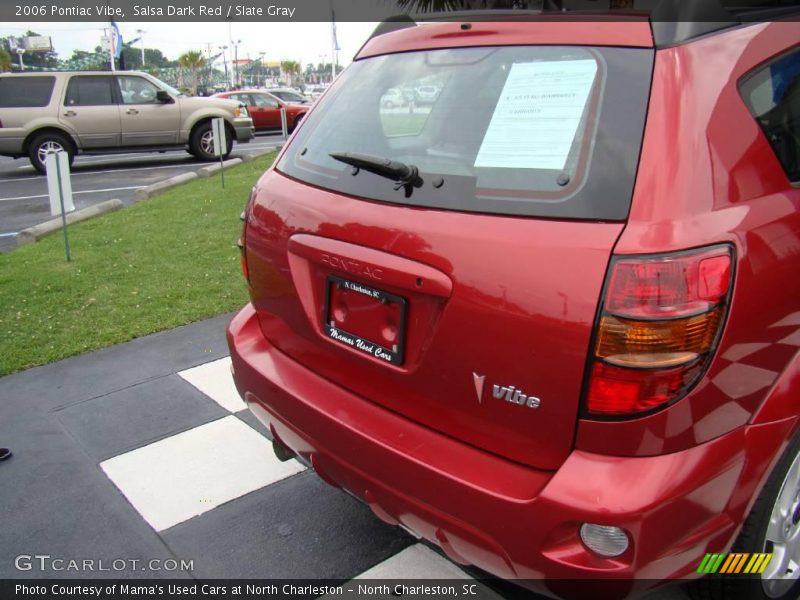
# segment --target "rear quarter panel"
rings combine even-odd
[[[622,455],[647,455],[673,452],[711,440],[751,421],[787,367],[797,368],[800,333],[800,189],[791,185],[764,135],[738,93],[738,80],[762,63],[800,41],[796,23],[773,23],[744,27],[657,52],[650,107],[639,170],[629,221],[616,246],[616,254],[658,253],[726,242],[736,247],[734,290],[726,327],[708,373],[687,397],[660,413],[640,419],[615,423],[583,421],[578,429],[578,448]],[[798,414],[800,398],[795,388],[794,401],[773,416],[780,418]]]
[[[59,111],[62,106],[63,96],[68,77],[62,76],[56,76],[50,102],[46,107],[0,108],[0,120],[3,125],[0,129],[0,153],[19,156],[25,153],[24,142],[32,133],[47,128],[54,128],[62,130],[72,137],[73,141],[77,144],[74,129],[59,120]]]

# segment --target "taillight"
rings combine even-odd
[[[732,287],[732,249],[728,246],[717,246],[701,250],[665,255],[618,259],[612,263],[597,327],[586,390],[585,411],[588,417],[635,417],[666,406],[684,396],[699,380],[709,363],[719,339]]]
[[[257,188],[253,187],[245,209],[240,215],[240,219],[242,222],[242,231],[239,239],[237,242],[237,246],[240,251],[240,264],[243,276],[249,283],[249,271],[247,262],[246,245],[247,217],[253,201]]]

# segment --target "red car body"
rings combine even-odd
[[[253,122],[256,131],[277,130],[282,130],[281,110],[285,110],[288,131],[292,131],[302,119],[309,107],[288,103],[265,91],[255,89],[251,90],[247,89],[218,93],[213,96],[234,99],[246,104]]]
[[[649,20],[577,22],[554,17],[531,21],[426,24],[376,36],[361,49],[355,63],[397,53],[468,46],[571,45],[637,48],[654,56],[649,98],[629,211],[620,219],[535,218],[404,205],[371,200],[306,183],[284,169],[296,137],[258,183],[247,206],[243,259],[252,301],[232,320],[228,332],[236,385],[252,411],[268,425],[277,444],[308,461],[322,479],[359,497],[384,521],[399,525],[440,546],[449,557],[556,596],[572,597],[579,582],[609,580],[619,596],[641,592],[665,580],[694,577],[705,554],[729,550],[772,471],[797,431],[800,412],[800,188],[792,184],[740,94],[739,83],[752,71],[800,43],[796,22],[756,23],[656,49]],[[699,250],[706,266],[725,263],[719,279],[723,319],[701,375],[673,401],[629,418],[593,414],[587,404],[599,360],[591,355],[613,286],[614,265],[648,256],[689,257]],[[403,363],[362,353],[330,337],[343,281],[400,297]],[[609,559],[589,550],[578,531],[584,522],[620,527],[630,540],[623,554]],[[353,325],[367,341],[383,335],[389,348],[398,331],[384,329],[385,315]],[[335,99],[338,81],[311,115]],[[350,300],[350,312],[379,310]]]

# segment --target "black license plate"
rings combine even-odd
[[[357,282],[331,275],[326,278],[326,291],[324,313],[324,333],[329,338],[379,360],[395,365],[403,365],[407,302],[404,298]]]

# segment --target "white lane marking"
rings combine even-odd
[[[293,460],[282,463],[274,457],[269,440],[236,417],[231,415],[112,458],[101,463],[101,468],[144,519],[157,531],[161,531],[251,492],[303,471],[305,467]]]
[[[104,174],[118,172],[127,172],[146,171],[158,169],[181,169],[187,167],[194,169],[199,168],[194,164],[188,165],[190,164],[179,165],[152,166],[133,169],[123,167],[119,169],[109,169],[98,171],[71,171],[71,176]],[[41,175],[40,176],[19,178],[16,178],[5,180],[11,183],[22,181],[35,180],[45,180],[47,176]]]
[[[109,169],[101,171],[72,171],[72,176],[81,175],[90,175],[124,171],[133,172],[141,170],[144,171],[148,170],[187,167],[194,169],[200,168],[202,163],[192,162],[192,163],[172,165],[156,166],[148,166],[132,168],[122,166],[118,169]],[[76,167],[97,165],[120,162],[114,159],[104,159],[93,161],[78,158],[75,164]],[[252,145],[247,149],[275,149],[281,142],[267,143],[261,145]],[[13,182],[31,180],[45,179],[44,175],[39,176],[9,179],[6,181]],[[137,157],[142,159],[143,154],[137,154],[130,157],[130,159]],[[26,165],[16,169],[32,169],[34,168]]]
[[[16,236],[18,232],[10,232],[6,233],[0,233],[0,237],[9,237]]]
[[[455,564],[444,558],[423,544],[415,544],[355,577],[355,579],[404,579],[413,573],[413,579],[434,579],[475,580],[466,573]]]
[[[118,162],[120,159],[124,161],[136,159],[143,160],[153,156],[151,152],[136,153],[116,154],[109,156],[100,156],[96,157],[84,155],[80,155],[76,157],[76,165],[84,164],[86,165]],[[233,152],[247,152],[247,150],[254,148],[269,148],[284,143],[283,139],[271,142],[252,143],[235,147]],[[165,155],[173,155],[186,152],[183,150],[170,150],[163,153]],[[18,169],[32,169],[33,167],[28,164],[15,167]]]
[[[230,370],[231,362],[230,356],[207,363],[179,372],[179,376],[209,397],[229,412],[233,413],[248,408],[237,392]]]
[[[73,195],[82,194],[97,193],[126,190],[139,189],[147,186],[130,186],[126,187],[110,188],[94,190],[73,191]],[[30,199],[49,198],[49,194],[41,194],[43,195],[38,195],[18,197],[0,198],[0,202],[5,201],[26,200]]]
[[[465,572],[456,565],[422,544],[415,544],[358,575],[353,579],[340,585],[344,590],[361,590],[359,580],[370,580],[369,595],[375,597],[385,597],[379,580],[390,580],[395,587],[389,591],[393,594],[399,585],[405,585],[412,588],[420,584],[408,580],[446,580],[449,585],[454,585],[458,592],[465,591],[484,600],[502,600],[503,597]],[[332,600],[334,596],[322,596],[319,600]]]

